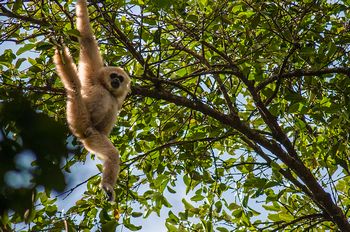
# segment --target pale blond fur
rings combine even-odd
[[[86,0],[78,0],[76,5],[77,23],[77,28],[80,33],[79,44],[80,42],[80,51],[78,69],[69,53],[68,47],[64,47],[61,52],[56,49],[54,57],[54,62],[59,76],[65,87],[67,94],[67,120],[72,133],[80,139],[86,149],[92,153],[97,154],[103,161],[103,172],[101,186],[107,194],[109,200],[113,201],[115,197],[113,186],[114,186],[120,170],[120,161],[119,152],[110,141],[108,137],[113,127],[126,96],[130,90],[130,79],[128,75],[122,68],[116,67],[104,67],[102,57],[92,31],[89,20]]]

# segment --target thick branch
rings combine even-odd
[[[292,182],[295,186],[299,187],[302,191],[312,199],[315,200],[313,195],[305,185],[300,182],[296,179],[294,177],[290,171],[282,168],[280,168],[279,171],[285,178]],[[243,136],[240,138],[250,147],[261,157],[266,161],[270,167],[273,161],[260,147],[250,140]]]

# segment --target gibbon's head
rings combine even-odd
[[[101,77],[103,78],[103,85],[104,85],[106,89],[110,91],[112,95],[116,96],[120,96],[124,94],[126,95],[129,92],[130,88],[130,78],[128,75],[122,68],[118,67],[103,67],[102,73]]]

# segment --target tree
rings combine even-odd
[[[33,187],[34,196],[30,209],[31,217],[25,216],[10,205],[1,219],[4,229],[24,220],[35,231],[46,229],[91,229],[94,225],[106,231],[111,231],[121,224],[132,230],[142,229],[132,223],[132,217],[149,216],[152,212],[159,213],[164,206],[170,209],[165,224],[169,231],[280,231],[293,229],[297,231],[350,231],[349,216],[350,200],[349,154],[350,103],[349,32],[349,1],[320,1],[316,0],[280,1],[239,0],[235,1],[194,0],[116,1],[107,0],[102,3],[91,1],[89,9],[94,30],[107,63],[122,66],[130,72],[133,80],[132,91],[125,104],[111,138],[122,154],[123,165],[117,189],[117,204],[106,203],[98,187],[99,175],[88,180],[88,189],[79,201],[63,215],[55,211],[55,201],[50,198],[50,185],[43,192]],[[1,41],[15,41],[20,47],[17,52],[8,49],[0,58],[1,70],[1,100],[6,103],[8,93],[16,89],[30,101],[36,111],[42,112],[57,120],[63,121],[65,104],[64,91],[52,64],[53,46],[49,40],[62,38],[72,51],[74,57],[78,57],[77,32],[74,25],[74,3],[70,1],[35,1],[30,2],[14,1],[1,5]],[[183,199],[184,212],[174,212],[165,196],[176,193],[179,178],[183,180],[192,201]],[[86,157],[84,151],[78,144],[74,157],[66,160],[62,168],[67,171],[71,165]],[[29,50],[37,52],[37,58],[15,59],[22,53]],[[5,136],[14,133],[8,125],[1,125]],[[138,192],[139,186],[148,186],[148,191]],[[145,213],[141,213],[131,204],[140,206]],[[31,63],[29,68],[21,69],[26,62]],[[46,207],[38,209],[34,206],[39,203]],[[82,215],[78,221],[71,215]]]

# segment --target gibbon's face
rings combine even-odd
[[[119,88],[119,87],[122,83],[124,81],[124,77],[121,75],[117,73],[111,73],[110,75],[110,79],[112,88],[116,89]]]
[[[121,68],[117,67],[104,67],[103,74],[102,73],[104,85],[113,95],[117,96],[129,91],[130,87],[130,79],[126,72]]]

